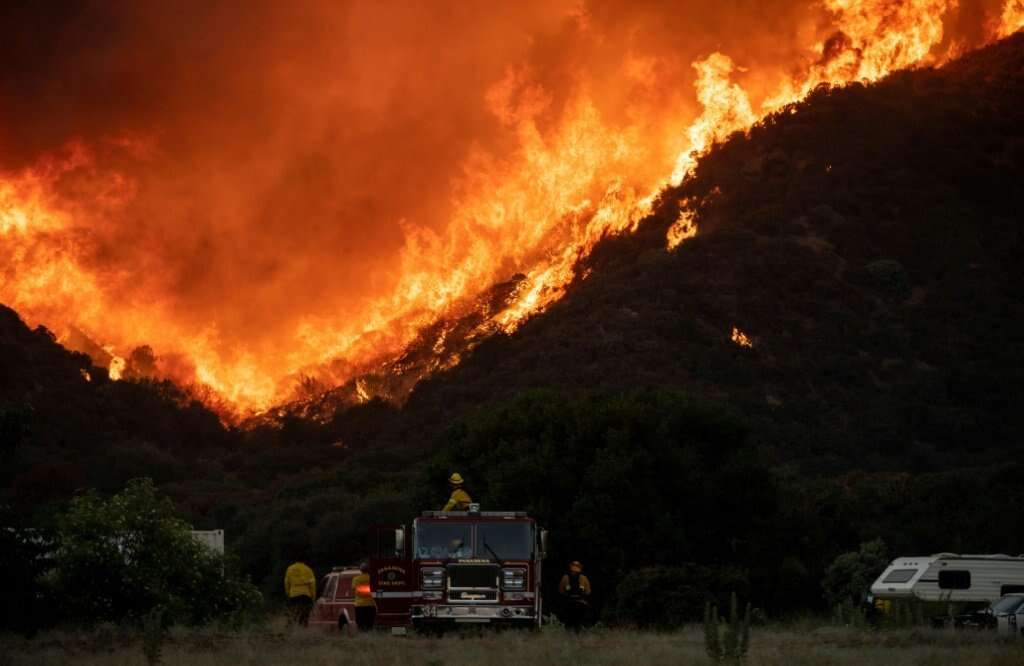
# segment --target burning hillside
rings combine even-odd
[[[653,3],[574,2],[483,8],[389,3],[311,4],[299,13],[270,3],[240,7],[81,5],[57,17],[17,9],[3,20],[5,59],[0,88],[11,103],[0,108],[0,257],[4,263],[0,300],[110,368],[112,377],[165,377],[224,398],[241,410],[257,410],[340,386],[345,400],[360,401],[376,395],[399,398],[420,378],[455,364],[473,345],[495,332],[510,332],[558,299],[578,276],[578,265],[602,238],[635,230],[664,188],[684,181],[709,146],[824,85],[876,80],[899,68],[930,66],[1022,27],[1024,8],[1018,0],[960,3],[953,0],[824,0],[818,4],[774,2],[744,11],[707,2],[680,8]],[[686,206],[664,242],[674,247],[698,231]],[[63,40],[35,40],[57,24]]]

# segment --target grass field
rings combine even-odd
[[[592,631],[576,635],[557,629],[534,633],[519,632],[449,635],[442,638],[340,635],[312,630],[291,630],[275,627],[242,632],[172,631],[162,646],[162,663],[171,666],[249,666],[279,664],[405,666],[524,664],[531,666],[572,665],[711,664],[704,651],[700,626],[673,633],[632,632],[624,630]],[[953,664],[960,666],[1019,666],[1024,663],[1024,641],[1005,641],[991,634],[942,632],[930,630],[888,631],[877,632],[807,625],[754,630],[747,665],[796,666],[805,664],[852,665],[864,664],[934,666]],[[93,632],[51,632],[29,640],[5,636],[0,643],[0,666],[70,664],[78,666],[147,665],[139,635],[101,629]]]

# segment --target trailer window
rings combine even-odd
[[[446,523],[420,522],[417,526],[415,537],[415,550],[417,558],[432,558],[445,559],[468,558],[472,557],[471,538],[471,525],[463,523]]]
[[[938,580],[940,589],[965,590],[971,588],[971,575],[969,571],[963,570],[947,570],[939,572]]]
[[[897,569],[892,571],[883,579],[882,583],[905,583],[910,581],[918,571],[917,569]]]
[[[508,523],[479,524],[477,530],[477,540],[476,557],[487,558],[496,557],[503,561],[508,560],[523,560],[532,558],[533,544],[533,538],[531,524],[524,522],[506,522]]]

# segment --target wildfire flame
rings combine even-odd
[[[29,167],[0,174],[0,301],[18,310],[29,322],[50,326],[67,345],[78,331],[97,345],[93,359],[108,366],[111,377],[156,376],[205,387],[241,410],[260,410],[293,396],[300,377],[313,378],[315,386],[336,386],[396,357],[424,327],[477,306],[473,299],[491,285],[521,274],[504,306],[485,315],[475,335],[513,331],[561,297],[576,277],[576,265],[603,237],[633,231],[664,187],[682,182],[713,144],[802,98],[817,86],[876,80],[897,69],[941,63],[953,50],[943,51],[943,18],[958,5],[956,0],[822,0],[829,29],[809,19],[784,73],[777,67],[759,73],[756,62],[737,63],[726,53],[713,52],[692,62],[697,104],[658,101],[671,109],[654,121],[647,116],[654,106],[628,105],[625,118],[607,119],[588,84],[577,82],[564,91],[541,86],[526,67],[509,66],[483,100],[515,145],[501,157],[482,149],[472,149],[453,188],[449,222],[441,230],[407,221],[396,279],[390,289],[342,316],[306,315],[271,345],[252,348],[223,334],[216,321],[197,328],[180,315],[180,304],[160,289],[123,289],[140,282],[141,276],[111,269],[103,260],[120,252],[97,241],[95,230],[125,215],[139,188],[131,173],[108,165],[102,148],[72,141],[63,153],[45,156]],[[619,65],[622,75],[653,96],[665,59],[629,53]],[[1024,27],[1024,0],[1007,0],[991,37],[1005,36]],[[682,201],[679,219],[669,230],[666,243],[671,250],[698,232],[694,212]],[[132,138],[113,143],[152,160],[156,138]],[[570,14],[579,34],[593,29],[585,6]],[[373,386],[360,379],[354,387],[359,401],[374,397]],[[731,339],[743,347],[753,343],[736,327]],[[152,346],[152,358],[132,352],[140,345]],[[446,331],[434,343],[435,351],[445,346]],[[459,361],[455,353],[434,370]],[[123,293],[144,294],[127,300]]]
[[[731,341],[742,347],[753,348],[753,341],[742,331],[737,327],[733,326],[731,334]]]
[[[697,226],[692,209],[691,211],[684,208],[680,212],[679,216],[675,223],[670,227],[667,233],[667,246],[670,250],[674,249],[687,239],[697,235]]]
[[[1006,37],[1018,31],[1024,29],[1024,0],[1008,0],[1005,5],[1001,14],[997,34],[1000,37]]]

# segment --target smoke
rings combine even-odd
[[[381,301],[391,302],[407,271],[422,268],[409,258],[411,238],[444,244],[467,201],[478,201],[520,165],[525,140],[546,141],[567,127],[566,116],[585,100],[600,129],[642,148],[621,159],[612,145],[613,166],[630,170],[621,176],[639,187],[667,174],[686,139],[681,130],[701,112],[693,93],[693,61],[720,50],[740,66],[737,76],[755,103],[808,60],[808,47],[830,36],[829,11],[803,1],[702,0],[694,2],[552,0],[496,3],[380,0],[286,3],[264,0],[239,2],[98,0],[75,2],[3,3],[0,18],[0,176],[38,166],[44,155],[59,159],[80,148],[89,157],[55,181],[60,206],[75,211],[73,259],[103,297],[102,310],[86,317],[54,307],[39,312],[114,343],[131,346],[148,343],[170,360],[176,337],[199,335],[221,360],[249,359],[251,382],[270,382],[316,359],[297,350],[311,325],[365,333],[379,323]],[[947,18],[946,48],[971,46],[985,39],[984,25],[999,13],[999,0],[963,0]],[[506,278],[530,258],[511,246],[507,258],[479,276]],[[474,234],[497,223],[474,220]]]

